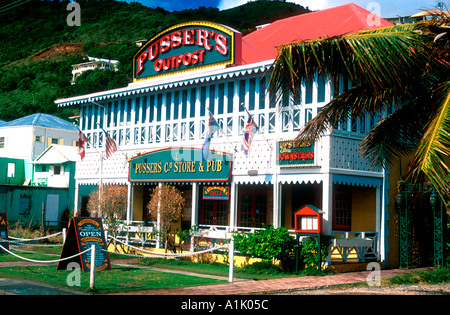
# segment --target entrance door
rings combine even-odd
[[[45,212],[45,219],[47,226],[55,226],[58,224],[59,200],[59,195],[58,195],[51,194],[47,195],[47,200]]]
[[[244,190],[240,192],[239,204],[238,225],[242,227],[262,227],[262,225],[266,223],[267,196],[265,191],[251,190],[244,191]]]
[[[228,200],[203,200],[202,209],[201,224],[210,225],[228,225],[228,213],[229,205]]]

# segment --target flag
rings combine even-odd
[[[106,159],[107,159],[113,155],[118,149],[118,148],[114,140],[105,132],[106,134],[105,143],[105,147]]]
[[[81,130],[79,129],[78,145],[79,153],[81,161],[83,161],[83,160],[85,156],[85,143],[89,141],[87,137],[83,134]]]
[[[219,129],[219,126],[213,115],[210,113],[208,124],[205,137],[205,141],[202,147],[202,151],[203,157],[204,159],[208,159],[209,155],[209,149],[212,135]]]
[[[245,127],[244,126],[243,142],[241,146],[241,148],[244,152],[247,157],[250,153],[250,149],[251,143],[255,133],[257,132],[259,128],[256,124],[251,115],[249,115],[249,118]]]
[[[101,126],[100,127],[105,134],[105,149],[106,157],[107,159],[113,155],[118,149],[118,147],[115,142]]]

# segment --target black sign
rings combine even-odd
[[[64,245],[61,254],[60,259],[66,258],[78,254],[95,245],[95,270],[111,270],[109,255],[107,251],[102,222],[101,218],[81,217],[74,217],[70,222]],[[58,264],[57,270],[63,270],[67,269],[67,265],[72,262],[80,264],[84,272],[90,271],[91,265],[91,251],[86,252],[71,259],[60,261]]]
[[[2,241],[8,239],[7,217],[6,214],[6,213],[0,213],[0,245],[6,249],[9,250],[9,243],[6,241]],[[1,247],[0,250],[0,254],[5,253],[6,253]]]

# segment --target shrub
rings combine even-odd
[[[317,238],[309,237],[303,240],[300,245],[300,256],[303,257],[303,261],[306,265],[306,267],[311,267],[318,266],[318,245],[316,239]],[[331,242],[331,237],[322,235],[321,238],[321,260],[322,262],[326,261],[327,255],[328,257],[329,246]]]
[[[239,233],[234,235],[235,243],[235,249],[246,255],[250,255],[254,257],[260,258],[267,263],[273,259],[279,260],[284,270],[288,270],[292,269],[295,256],[295,251],[297,246],[295,238],[291,236],[286,228],[280,227],[276,229],[272,226],[264,226],[265,229],[257,230],[253,233]]]

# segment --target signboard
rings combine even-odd
[[[95,270],[111,270],[109,255],[107,251],[102,222],[101,218],[89,217],[74,217],[70,222],[64,245],[60,257],[60,259],[66,258],[75,255],[88,249],[95,245]],[[84,272],[90,271],[91,267],[91,252],[90,251],[70,259],[58,262],[57,270],[65,270],[70,262],[75,262],[79,264]]]
[[[279,141],[277,144],[277,165],[284,167],[314,165],[314,142],[305,141],[289,140],[287,141]]]
[[[203,159],[202,150],[197,148],[175,147],[177,148],[168,148],[154,151],[131,158],[129,166],[129,182],[226,182],[230,180],[231,174],[232,156],[228,153],[210,151],[208,160]]]
[[[8,233],[7,218],[6,213],[0,213],[0,245],[6,249],[9,250],[9,244],[7,241],[3,241],[2,239],[7,240],[8,238]],[[0,247],[0,254],[5,253],[7,253],[2,249]]]
[[[203,199],[226,200],[230,199],[229,198],[229,187],[227,186],[204,186],[203,189]]]
[[[158,34],[146,43],[142,47],[136,54],[133,59],[133,78],[134,82],[146,79],[177,73],[201,69],[209,67],[241,63],[241,46],[242,34],[226,26],[209,22],[196,21],[178,24],[169,28]]]

